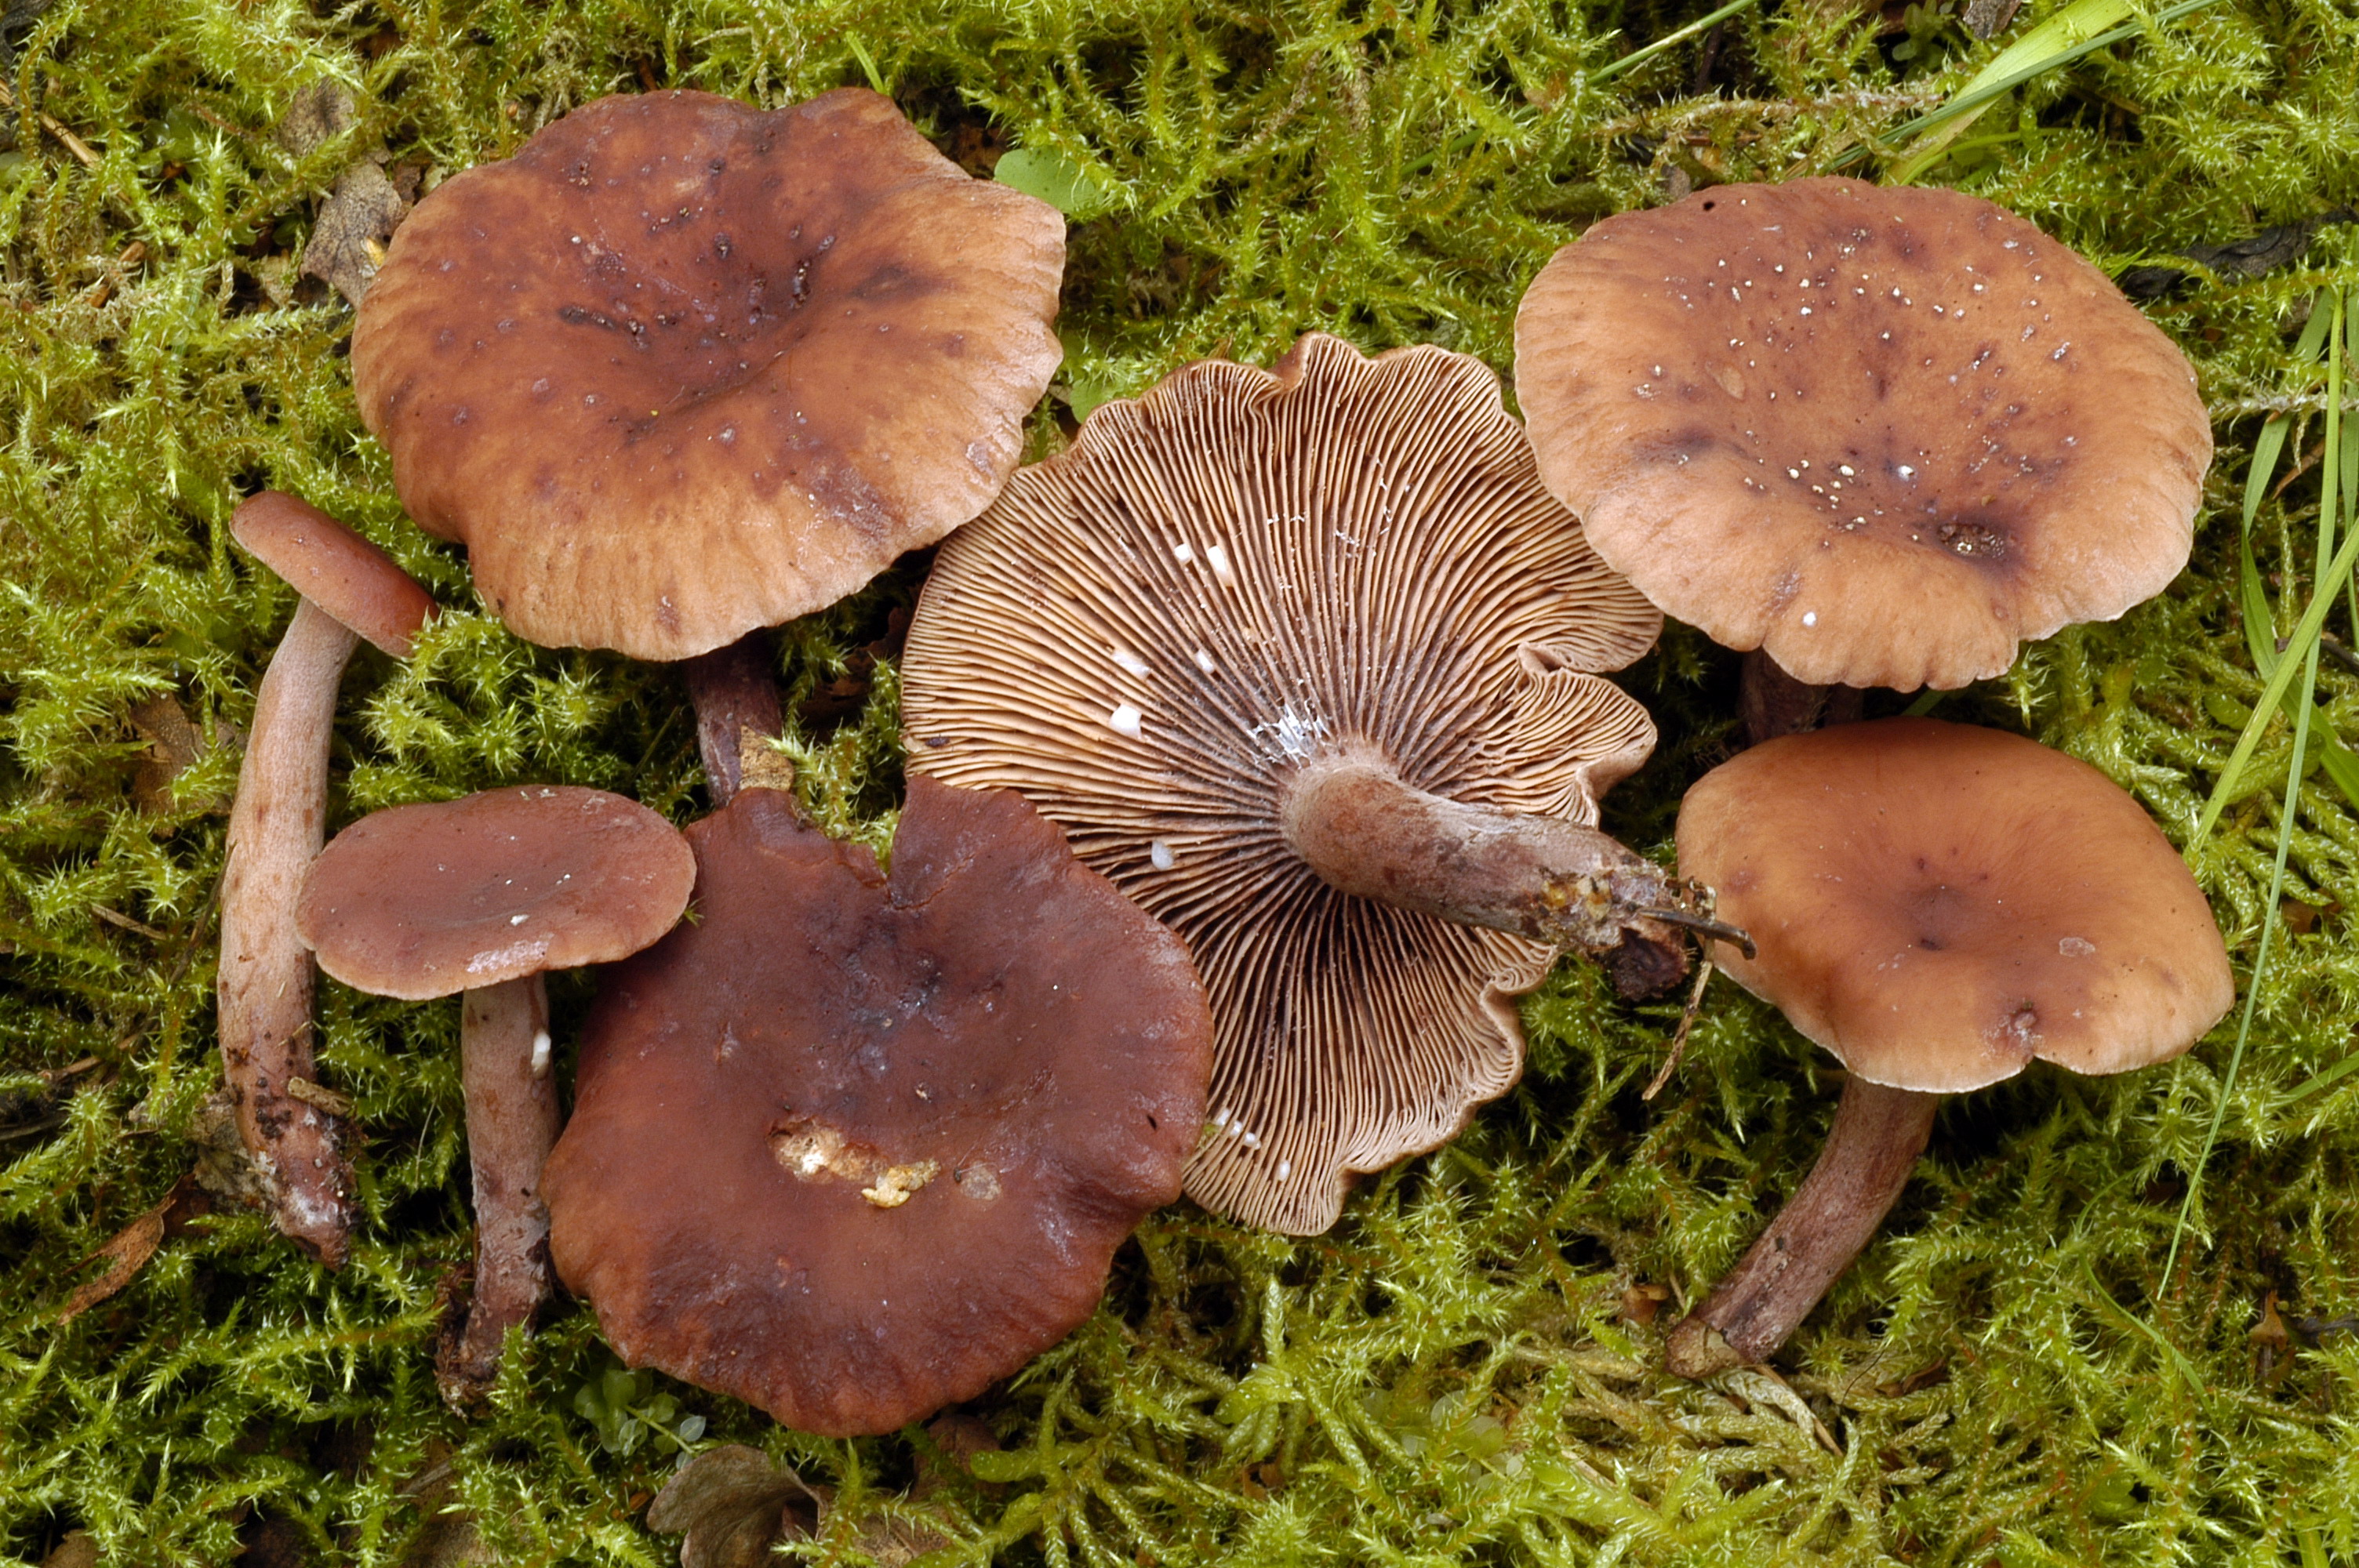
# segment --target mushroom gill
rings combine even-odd
[[[916,615],[902,671],[912,770],[955,784],[1017,788],[1065,828],[1079,855],[1183,935],[1208,981],[1219,1033],[1210,1132],[1190,1163],[1187,1190],[1205,1205],[1285,1232],[1315,1233],[1332,1224],[1351,1177],[1444,1142],[1520,1073],[1524,1040],[1511,998],[1538,983],[1560,943],[1603,954],[1629,990],[1659,989],[1685,968],[1670,925],[1701,917],[1685,888],[1594,829],[1598,795],[1645,760],[1655,734],[1644,708],[1593,672],[1623,666],[1652,644],[1659,616],[1588,547],[1577,520],[1547,494],[1490,370],[1467,356],[1420,347],[1369,360],[1338,339],[1310,335],[1271,371],[1209,361],[1180,370],[1138,401],[1106,404],[1066,454],[1018,473],[995,507],[944,546]]]

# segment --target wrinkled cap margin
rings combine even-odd
[[[416,635],[437,609],[431,597],[383,550],[321,510],[282,492],[264,491],[241,502],[231,516],[232,537],[320,609],[390,655],[407,659],[412,651]]]
[[[1277,815],[1284,784],[1305,762],[1350,754],[1388,762],[1409,785],[1455,801],[1595,825],[1598,796],[1645,760],[1655,732],[1641,705],[1593,672],[1623,667],[1653,643],[1660,616],[1585,544],[1579,523],[1544,490],[1492,372],[1473,357],[1422,346],[1368,359],[1340,339],[1310,334],[1271,370],[1206,361],[1176,372],[1140,399],[1103,405],[1065,454],[1021,471],[997,503],[943,546],[913,621],[902,669],[911,770],[972,787],[1014,787],[1065,827],[1081,857],[1185,937],[1212,993],[1220,1035],[1212,1103],[1215,1135],[1191,1162],[1188,1193],[1210,1207],[1277,1230],[1315,1234],[1334,1223],[1352,1177],[1445,1142],[1520,1072],[1524,1039],[1512,998],[1545,976],[1551,948],[1338,892],[1287,849]]]
[[[620,958],[656,941],[680,918],[694,877],[694,860],[679,832],[658,814],[620,795],[577,786],[535,785],[484,792],[452,801],[399,806],[372,814],[341,831],[321,852],[307,873],[297,913],[299,930],[327,974],[364,992],[413,1000],[445,996],[535,974]]]
[[[679,660],[833,602],[909,549],[931,543],[984,508],[1020,457],[1022,419],[1043,392],[1062,351],[1051,329],[1063,263],[1063,219],[1045,203],[959,170],[875,92],[846,88],[775,113],[690,91],[601,99],[550,124],[511,158],[455,175],[425,198],[400,228],[355,324],[353,375],[364,420],[392,453],[397,491],[421,527],[466,544],[478,588],[514,632],[543,644],[612,647],[643,658]]]
[[[1147,1211],[1178,1196],[1181,1165],[1201,1126],[1212,1030],[1182,944],[1070,854],[1058,829],[1011,793],[963,791],[913,778],[886,874],[869,851],[800,825],[784,794],[754,787],[687,831],[699,860],[698,920],[607,975],[583,1038],[575,1112],[546,1171],[553,1261],[623,1357],[760,1406],[788,1425],[832,1435],[889,1432],[1010,1374],[1087,1318],[1103,1291],[1113,1253]]]
[[[1734,649],[1759,647],[1797,679],[1824,685],[1952,687],[2005,672],[2019,644],[2075,622],[2110,619],[2162,589],[2185,564],[2212,438],[2190,365],[2095,267],[2019,217],[1963,193],[1811,178],[1781,184],[1714,186],[1669,207],[1609,217],[1554,256],[1527,292],[1516,319],[1516,384],[1543,476],[1584,521],[1596,549],[1666,611]]]
[[[2179,1055],[2224,1014],[2234,996],[2227,956],[2209,906],[2180,857],[2136,802],[2090,764],[2005,732],[1921,719],[1894,719],[1779,738],[1752,748],[1701,779],[1684,799],[1677,829],[1681,871],[1717,891],[1719,916],[1752,934],[1758,957],[1720,949],[1721,967],[1870,1082],[1927,1093],[1971,1090],[2015,1075],[2036,1056],[2085,1075],[2120,1072]]]

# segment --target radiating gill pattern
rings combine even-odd
[[[1547,494],[1491,373],[1473,359],[1426,347],[1366,359],[1339,340],[1310,336],[1272,372],[1215,361],[1188,366],[1138,401],[1104,405],[1067,454],[1018,474],[996,505],[944,546],[912,629],[903,671],[912,767],[951,784],[1018,788],[1065,828],[1078,854],[1185,936],[1210,989],[1220,1033],[1209,1127],[1188,1190],[1206,1205],[1278,1229],[1309,1234],[1332,1225],[1351,1176],[1444,1141],[1520,1071],[1522,1035],[1509,997],[1538,983],[1550,958],[1542,946],[1344,897],[1320,881],[1284,847],[1275,817],[1279,787],[1299,763],[1340,744],[1378,750],[1417,787],[1472,803],[1594,822],[1596,795],[1643,761],[1654,736],[1643,708],[1594,673],[1624,666],[1652,643],[1660,617],[1590,549],[1574,517]]]

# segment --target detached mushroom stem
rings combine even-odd
[[[477,1227],[475,1274],[468,1318],[442,1371],[445,1384],[469,1395],[495,1381],[507,1329],[527,1324],[548,1293],[549,1216],[540,1190],[542,1170],[560,1130],[560,1112],[552,1073],[544,977],[535,974],[464,993],[462,1030],[462,1057],[468,1143]]]
[[[406,658],[435,604],[383,551],[320,510],[283,492],[263,492],[240,503],[230,524],[238,542],[301,592],[297,611],[262,680],[230,823],[222,890],[217,1022],[225,1076],[245,1146],[271,1185],[277,1227],[325,1265],[339,1266],[348,1251],[350,1173],[332,1117],[288,1093],[291,1080],[313,1076],[311,1039],[312,960],[298,930],[296,903],[309,861],[321,848],[332,721],[341,676],[362,636],[396,658]]]
[[[1875,1085],[1854,1074],[1847,1078],[1826,1145],[1808,1177],[1734,1271],[1669,1337],[1666,1363],[1676,1375],[1697,1379],[1766,1359],[1786,1342],[1864,1248],[1900,1194],[1929,1139],[1939,1095]]]
[[[1712,922],[1706,895],[1601,832],[1558,818],[1498,811],[1447,799],[1413,787],[1380,758],[1346,755],[1312,761],[1295,773],[1280,790],[1279,823],[1286,843],[1320,878],[1341,892],[1464,925],[1499,930],[1582,950],[1604,960],[1625,997],[1652,996],[1676,983],[1688,970],[1688,957],[1675,928],[1684,926],[1742,943],[1743,935]]]
[[[322,843],[330,733],[341,675],[359,638],[307,599],[302,600],[262,680],[229,828],[221,901],[221,947],[217,1012],[225,1077],[245,1146],[271,1180],[279,1228],[322,1263],[337,1267],[347,1256],[349,1235],[349,1167],[330,1115],[288,1093],[289,1080],[314,1076],[311,1031],[314,965],[295,927],[296,903],[304,871]]]

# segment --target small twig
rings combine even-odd
[[[145,260],[147,248],[145,241],[133,241],[116,259],[115,267],[119,270],[136,266]],[[113,297],[115,280],[112,277],[103,279],[86,298],[86,304],[93,309],[103,306]]]
[[[2332,634],[2321,633],[2320,644],[2324,652],[2355,674],[2359,674],[2359,653]]]
[[[1642,1101],[1651,1101],[1668,1083],[1682,1056],[1714,967],[1710,955],[1710,943],[1700,944],[1699,973],[1671,1044],[1670,1050],[1658,1072],[1642,1092]]]
[[[157,941],[169,940],[169,934],[129,917],[103,905],[93,904],[90,907],[98,917],[118,927]]]
[[[183,104],[194,115],[217,128],[242,139],[251,141],[258,139],[257,133],[226,119],[198,103],[190,101]]]
[[[1600,70],[1587,79],[1593,83],[1603,81],[1693,38],[1715,27],[1739,13],[1751,7],[1756,0],[1732,0],[1727,4],[1658,40],[1627,54]]]
[[[2324,451],[2323,441],[2317,445],[2277,481],[2269,492],[2271,500],[2280,499],[2285,492],[2299,477],[2320,460]]]
[[[350,1119],[353,1114],[353,1103],[348,1097],[306,1077],[291,1076],[286,1080],[285,1088],[288,1096],[334,1116]]]
[[[37,118],[40,125],[60,143],[86,168],[97,168],[103,159],[67,126],[45,112],[37,112]],[[0,110],[13,110],[17,106],[14,92],[5,81],[0,81]]]

